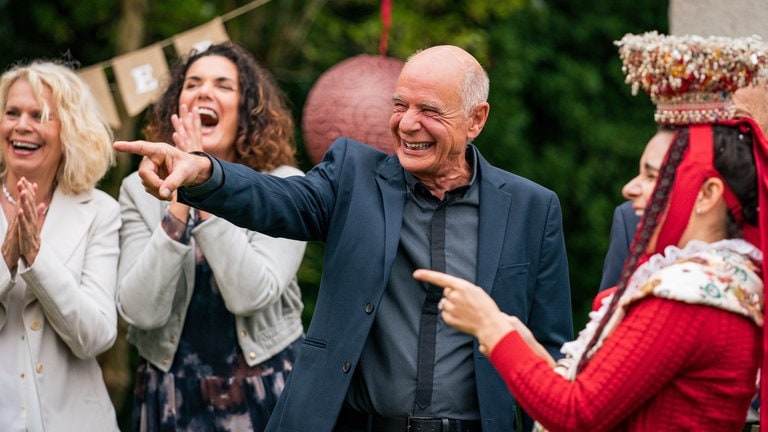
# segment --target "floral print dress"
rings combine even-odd
[[[235,318],[226,308],[212,272],[204,257],[200,256],[196,268],[195,285],[177,351],[170,371],[166,373],[140,358],[135,388],[132,423],[134,432],[186,431],[190,432],[219,431],[263,431],[280,394],[294,362],[301,340],[295,341],[284,350],[261,364],[249,368],[237,341]]]

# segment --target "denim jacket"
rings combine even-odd
[[[136,172],[123,179],[119,198],[123,223],[120,233],[121,251],[118,270],[117,305],[119,313],[129,323],[128,340],[137,347],[139,354],[160,369],[167,372],[172,365],[186,317],[187,308],[193,292],[195,265],[195,244],[199,246],[214,274],[227,309],[234,315],[239,343],[248,364],[254,366],[277,354],[303,334],[301,315],[303,305],[296,275],[304,254],[307,243],[273,237],[240,228],[214,215],[192,228],[190,241],[186,244],[170,238],[160,225],[169,203],[158,200],[145,192]],[[283,166],[271,173],[278,176],[304,175],[299,169]]]

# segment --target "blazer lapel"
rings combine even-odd
[[[41,233],[41,245],[49,249],[64,262],[67,262],[79,243],[86,234],[87,229],[91,225],[90,221],[86,221],[85,218],[90,219],[94,217],[93,213],[87,210],[90,206],[82,205],[90,200],[90,193],[88,192],[73,196],[64,194],[57,188],[54,192]],[[26,290],[24,297],[24,304],[29,305],[35,298],[30,290]]]
[[[482,156],[477,152],[481,174],[479,220],[479,234],[477,264],[476,283],[487,291],[491,291],[500,261],[503,245],[508,236],[507,216],[511,210],[512,196],[502,189],[506,181],[497,174]]]
[[[376,178],[379,189],[381,193],[382,205],[384,212],[385,236],[385,246],[384,250],[385,264],[385,272],[388,272],[395,258],[400,238],[400,232],[405,202],[405,181],[402,168],[395,156],[390,156],[378,171]]]
[[[63,262],[67,262],[73,252],[86,234],[87,229],[91,226],[90,220],[95,216],[92,207],[86,204],[92,199],[89,191],[74,196],[64,194],[57,188],[54,193],[41,234],[42,244],[54,245],[54,252]]]

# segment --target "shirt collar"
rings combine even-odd
[[[477,160],[478,160],[476,147],[470,143],[465,150],[465,158],[471,170],[472,174],[469,183],[457,187],[446,192],[446,199],[451,196],[456,197],[464,195],[469,188],[475,183],[478,175]],[[409,191],[418,196],[433,199],[434,197],[426,186],[422,183],[414,176],[406,170],[405,173],[405,180]]]

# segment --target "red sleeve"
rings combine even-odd
[[[716,309],[655,298],[648,298],[640,301],[630,309],[626,317],[574,381],[570,382],[556,373],[540,358],[533,353],[517,332],[512,332],[504,337],[491,352],[490,359],[524,409],[535,419],[550,430],[610,430],[672,380],[700,344],[700,338],[691,335],[692,330],[698,327],[711,313],[724,312]]]

